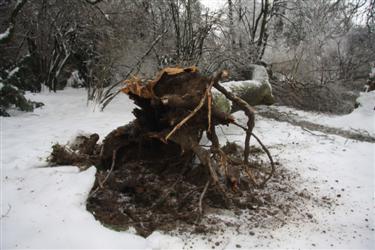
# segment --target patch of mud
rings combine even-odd
[[[106,164],[106,151],[104,146],[96,144],[99,137],[95,134],[89,136],[78,136],[74,142],[67,145],[55,144],[49,160],[52,165],[64,164],[81,166],[82,171],[88,165],[97,165],[96,181],[87,201],[87,209],[104,225],[115,230],[126,230],[133,227],[138,234],[146,237],[155,231],[162,231],[174,234],[214,235],[231,230],[244,235],[256,228],[276,229],[295,220],[297,223],[314,222],[314,218],[308,211],[308,207],[321,206],[329,208],[336,203],[328,197],[319,198],[308,190],[300,188],[304,182],[298,173],[288,170],[286,166],[282,166],[276,162],[276,168],[272,177],[263,187],[255,183],[263,175],[268,175],[269,168],[268,163],[264,163],[265,153],[258,147],[250,147],[250,161],[248,170],[233,165],[231,171],[237,172],[228,176],[235,176],[235,183],[230,179],[220,179],[220,182],[226,185],[226,198],[216,184],[207,185],[207,180],[211,180],[207,167],[199,163],[198,159],[180,156],[181,152],[172,144],[164,144],[156,140],[143,142],[142,147],[134,143],[132,137],[121,138],[130,145],[125,147]],[[221,149],[235,164],[243,154],[243,149],[235,143],[228,143]],[[129,135],[116,129],[113,133],[123,135]],[[105,141],[114,141],[110,135]],[[145,149],[139,153],[139,148]]]
[[[154,231],[163,231],[172,234],[187,234],[214,235],[229,230],[247,234],[256,228],[278,228],[293,221],[304,222],[315,222],[314,218],[308,211],[308,207],[315,206],[322,206],[330,209],[335,203],[332,199],[316,197],[308,190],[298,188],[303,181],[299,174],[290,171],[279,164],[274,175],[264,188],[257,188],[241,179],[239,191],[231,194],[234,202],[228,206],[217,191],[214,186],[209,188],[203,202],[204,216],[200,219],[199,206],[199,200],[207,178],[207,173],[198,165],[182,174],[161,169],[155,172],[155,166],[150,168],[147,162],[128,162],[125,167],[113,171],[104,186],[90,196],[87,202],[87,209],[93,213],[96,218],[106,226],[116,230],[126,230],[134,227],[138,234],[146,237]],[[258,159],[253,159],[253,167],[261,167],[261,163]],[[107,173],[98,172],[97,179],[103,179]],[[251,152],[260,152],[258,148],[253,148]]]

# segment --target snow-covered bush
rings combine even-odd
[[[28,100],[24,97],[24,91],[21,90],[15,86],[10,84],[1,82],[1,79],[0,81],[0,116],[9,116],[9,115],[6,110],[7,109],[14,107],[18,108],[19,110],[24,111],[31,112],[35,108],[39,107],[43,105],[43,103],[35,102]]]
[[[0,69],[0,116],[9,116],[5,109],[13,108],[17,108],[22,111],[26,111],[28,112],[33,111],[34,108],[39,107],[43,105],[43,103],[32,102],[28,100],[24,97],[25,91],[40,92],[41,88],[39,67],[39,63],[37,57],[28,54],[23,57],[16,63],[12,66],[6,69]]]
[[[42,104],[44,103],[34,102],[26,99],[24,95],[25,94],[24,89],[19,88],[25,86],[22,81],[24,78],[19,76],[20,68],[16,67],[9,71],[1,71],[0,74],[0,116],[10,116],[6,110],[10,108],[17,108],[22,111],[32,112],[31,111],[35,110],[33,109],[44,105]],[[27,79],[24,81],[27,82]]]
[[[39,77],[39,68],[38,64],[37,59],[30,55],[26,55],[12,67],[4,72],[6,81],[10,84],[20,89],[25,91],[38,92],[41,90],[41,85]]]

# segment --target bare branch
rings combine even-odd
[[[0,34],[0,44],[8,42],[11,38],[14,32],[16,22],[16,18],[18,14],[26,3],[28,1],[26,0],[18,0],[15,7],[11,14],[8,27],[5,32],[1,33]]]

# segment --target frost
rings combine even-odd
[[[17,91],[19,90],[18,87],[15,86],[11,84],[7,84],[8,87],[12,88]]]
[[[11,26],[10,28],[9,26],[6,31],[2,33],[0,33],[0,41],[7,39],[10,35]]]
[[[17,67],[15,68],[8,73],[8,78],[10,78],[16,73],[19,71],[19,67]]]

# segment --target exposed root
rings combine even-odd
[[[255,180],[254,176],[251,173],[249,169],[245,168],[245,171],[250,178],[254,183],[256,186],[260,187],[264,187],[264,186],[270,178],[271,178],[275,171],[275,164],[273,160],[272,156],[268,149],[257,136],[253,133],[251,133],[252,135],[257,141],[260,145],[262,149],[266,154],[270,162],[271,168],[271,170],[267,177],[258,185]],[[233,124],[241,128],[245,131],[248,131],[248,129],[240,124],[233,122]]]
[[[104,185],[108,179],[108,178],[111,174],[113,170],[116,163],[116,161],[117,149],[115,150],[113,150],[112,159],[111,167],[108,173],[105,177],[103,181],[98,180],[98,185],[99,183],[100,188],[103,188]]]
[[[76,152],[64,147],[57,147],[52,154],[59,152],[62,160],[55,156],[56,163],[65,162],[66,158],[71,163],[94,163],[98,168],[96,184],[89,196],[90,210],[94,211],[103,204],[103,199],[114,197],[123,201],[118,218],[108,218],[110,224],[121,224],[118,220],[124,220],[122,224],[133,224],[142,235],[148,235],[160,221],[171,220],[171,213],[177,218],[194,224],[191,218],[202,220],[205,206],[221,208],[246,207],[254,200],[252,190],[263,187],[275,172],[274,162],[267,148],[252,132],[254,127],[254,109],[240,98],[225,90],[218,82],[227,75],[227,71],[219,71],[209,78],[203,77],[194,67],[185,69],[175,68],[165,68],[157,78],[146,83],[137,77],[126,81],[127,85],[122,89],[134,102],[138,107],[133,112],[136,118],[133,122],[112,131],[103,141],[103,145],[97,145],[98,136],[91,137],[93,142],[88,149]],[[215,130],[218,125],[227,125],[232,123],[240,127],[246,132],[244,150],[235,144],[233,153],[229,148],[221,147]],[[216,88],[227,98],[238,105],[248,118],[246,127],[238,124],[230,114],[220,111],[212,102],[212,87]],[[261,168],[252,168],[249,163],[251,135],[256,139],[271,161],[271,171],[263,173]],[[199,145],[204,131],[211,143],[207,148]],[[197,157],[200,164],[193,163]],[[158,217],[153,218],[155,212]]]
[[[173,128],[171,132],[170,131],[166,137],[165,136],[165,141],[169,141],[167,140],[179,129],[195,115],[203,106],[206,100],[207,96],[206,94],[205,94],[199,103],[193,111],[181,121]]]
[[[212,84],[208,89],[207,87],[206,93],[208,102],[207,100],[208,105],[207,103],[208,115],[208,126],[207,131],[211,131],[212,109],[212,93],[211,88],[212,90]]]
[[[245,101],[239,97],[228,91],[218,83],[217,83],[213,85],[215,86],[214,87],[222,93],[227,98],[239,106],[239,108],[245,112],[245,114],[248,118],[246,133],[245,143],[244,158],[244,163],[248,163],[249,156],[250,152],[250,139],[255,123],[255,113],[253,108]]]
[[[211,89],[214,84],[217,84],[220,79],[227,76],[228,73],[226,71],[222,71],[219,73],[217,73],[213,76],[211,81],[209,85],[207,86],[203,96],[198,104],[193,111],[174,127],[171,132],[170,131],[166,137],[165,136],[165,141],[166,141],[179,129],[188,121],[195,115],[196,115],[198,111],[202,108],[207,98],[209,98],[208,107],[209,110],[208,115],[208,122],[209,120],[208,130],[210,130],[211,124],[211,108],[212,96]]]
[[[271,172],[269,174],[263,181],[263,182],[258,186],[263,187],[266,183],[273,175],[275,171],[275,165],[272,157],[268,149],[267,148],[256,135],[255,136],[253,132],[252,134],[253,136],[261,146],[263,150],[267,155],[269,159],[271,166]]]
[[[204,188],[200,196],[199,201],[199,219],[197,220],[200,220],[202,218],[203,214],[202,202],[205,195],[209,186],[210,183],[209,179],[206,183]]]

